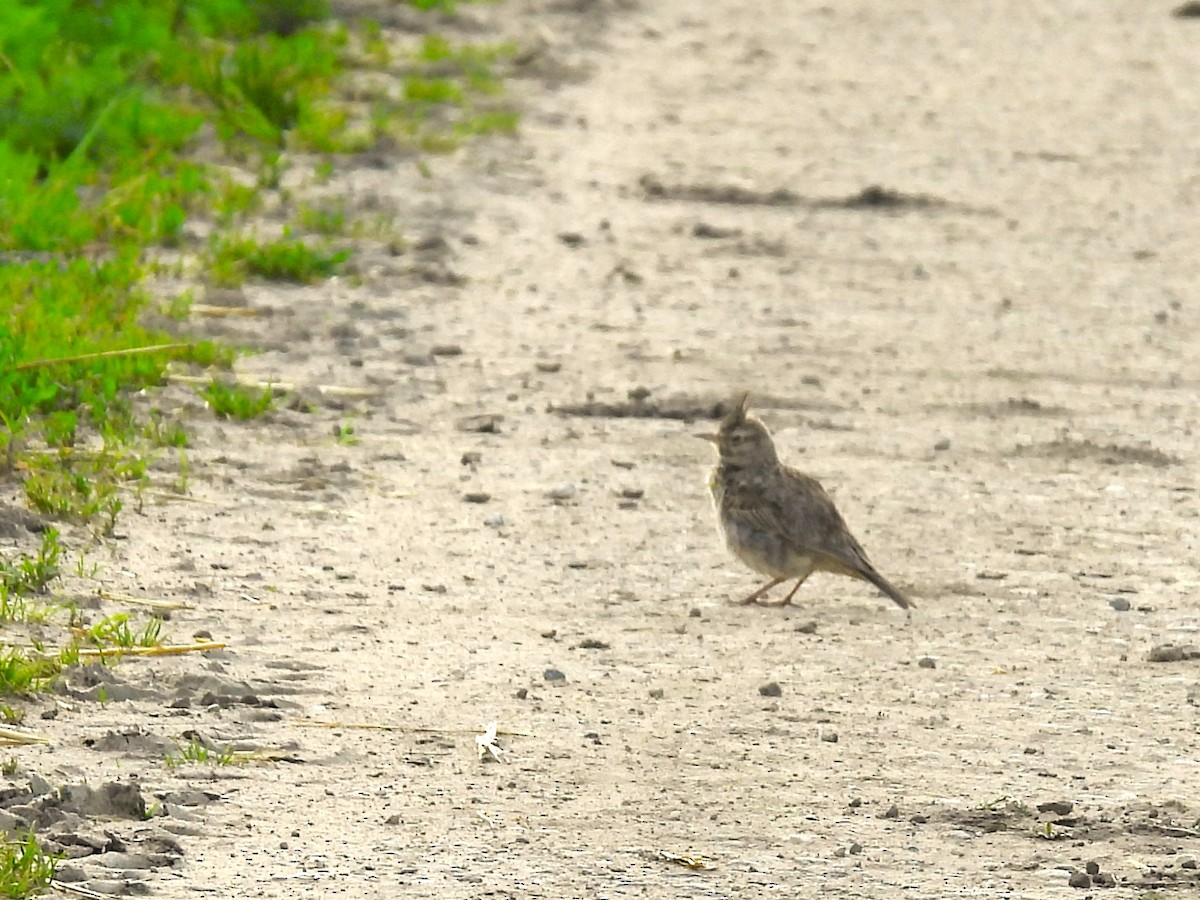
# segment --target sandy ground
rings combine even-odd
[[[1151,660],[1156,647],[1194,645],[1200,620],[1195,426],[1200,409],[1197,225],[1200,25],[1152,2],[809,3],[508,3],[465,13],[486,34],[498,23],[531,50],[513,92],[523,107],[522,133],[431,162],[432,180],[401,157],[343,166],[330,183],[293,186],[407,222],[407,254],[360,253],[360,276],[306,289],[248,286],[245,301],[272,317],[221,324],[224,336],[265,348],[238,365],[245,375],[301,383],[317,412],[281,411],[253,427],[212,422],[182,390],[166,398],[192,408],[191,499],[129,513],[98,561],[107,590],[190,603],[165,629],[176,642],[205,631],[230,647],[210,657],[123,663],[104,703],[77,703],[43,724],[51,746],[20,751],[22,765],[57,783],[135,781],[168,815],[104,824],[132,849],[169,829],[179,846],[147,879],[156,897],[1069,897],[1200,888],[1200,659]],[[730,605],[758,582],[719,545],[704,485],[711,449],[690,435],[711,422],[559,412],[700,411],[749,388],[786,460],[823,479],[879,569],[917,599],[911,618],[860,583],[815,575],[787,610]],[[191,730],[216,746],[275,749],[285,760],[244,766],[165,768],[162,750]],[[474,736],[494,720],[503,761],[480,761]],[[319,384],[376,390],[366,401],[320,395]],[[360,442],[339,444],[331,430],[347,424]],[[662,854],[704,858],[694,869]]]

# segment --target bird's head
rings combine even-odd
[[[738,468],[771,467],[779,462],[770,433],[758,417],[748,412],[748,393],[743,393],[723,419],[716,434],[702,434],[696,435],[713,443],[722,463]]]

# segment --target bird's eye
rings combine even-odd
[[[734,444],[739,444],[745,441],[745,434],[738,432],[734,432],[730,437],[730,442]]]

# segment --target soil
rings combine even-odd
[[[810,3],[569,2],[461,6],[459,28],[519,40],[520,137],[482,140],[421,170],[402,154],[345,162],[322,184],[294,166],[292,190],[398,216],[409,240],[398,256],[364,244],[351,276],[306,289],[254,283],[235,298],[257,316],[195,320],[194,329],[263,348],[237,364],[243,376],[296,384],[297,405],[250,425],[214,421],[184,386],[157,399],[186,416],[194,433],[187,500],[147,499],[91,559],[108,593],[183,602],[163,630],[177,644],[208,634],[227,650],[84,670],[39,707],[49,745],[20,749],[8,805],[20,821],[55,820],[74,857],[63,876],[158,897],[724,897],[1077,896],[1113,884],[1121,897],[1200,885],[1200,626],[1196,424],[1200,417],[1200,254],[1196,254],[1199,29],[1164,5],[1100,2]],[[822,479],[881,572],[916,599],[910,616],[861,583],[816,575],[787,609],[732,605],[759,582],[719,544],[704,484],[712,448],[693,438],[740,388],[749,390],[787,461]],[[190,740],[265,754],[250,765],[165,767],[164,752]],[[68,579],[68,592],[94,596],[97,580]],[[95,600],[94,616],[125,607]]]

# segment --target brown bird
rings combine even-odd
[[[745,605],[756,601],[772,588],[795,577],[797,583],[779,605],[787,605],[808,576],[815,571],[831,572],[870,582],[905,610],[913,607],[912,602],[877,571],[847,527],[829,495],[816,480],[780,462],[770,434],[759,418],[747,412],[748,394],[744,394],[722,421],[717,433],[696,435],[714,443],[720,460],[708,479],[721,533],[730,551],[751,568],[772,580],[739,602]]]

